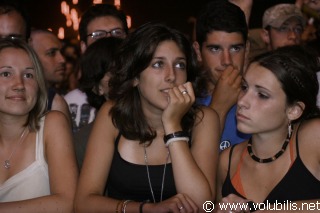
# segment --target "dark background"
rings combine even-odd
[[[203,5],[211,0],[121,0],[121,8],[126,14],[131,16],[132,20],[132,27],[133,29],[146,22],[151,21],[160,21],[166,23],[170,26],[176,28],[189,35],[191,35],[193,27],[192,23],[188,22],[189,18],[197,16],[200,9]],[[51,28],[56,34],[59,27],[64,27],[65,31],[66,37],[71,39],[76,38],[78,34],[70,27],[67,28],[65,24],[66,20],[64,16],[61,12],[60,6],[61,0],[19,0],[27,9],[31,17],[32,25],[38,28]],[[251,28],[256,28],[261,26],[262,15],[265,9],[275,4],[282,3],[294,3],[296,0],[253,0],[253,6],[249,26]],[[92,0],[79,0],[78,5],[72,5],[72,0],[65,0],[71,7],[76,9],[80,15],[92,4]],[[113,4],[114,0],[105,0],[104,3],[109,3]]]

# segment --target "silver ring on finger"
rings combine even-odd
[[[180,211],[185,207],[181,206],[179,207],[179,211]]]
[[[184,90],[181,92],[183,95],[188,94],[188,91],[186,90]]]

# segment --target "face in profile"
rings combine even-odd
[[[32,110],[35,105],[37,100],[38,86],[36,79],[36,73],[33,65],[31,60],[28,55],[24,50],[10,47],[11,48],[5,48],[0,51],[0,111],[6,113],[13,115],[26,115]]]
[[[45,79],[49,85],[57,83],[61,83],[65,78],[66,73],[65,64],[66,62],[64,57],[61,53],[62,44],[58,38],[54,35],[50,33],[44,32],[33,32],[31,36],[31,42],[30,40],[31,45],[37,54],[40,60],[43,67]]]
[[[111,77],[111,76],[110,72],[106,72],[108,73],[105,73],[104,77],[100,80],[98,87],[98,91],[96,92],[100,95],[103,95],[107,101],[109,98],[108,99],[109,87],[109,81]]]

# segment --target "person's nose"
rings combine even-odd
[[[294,40],[296,39],[301,35],[299,34],[296,32],[295,33],[295,29],[291,28],[289,28],[287,33],[288,39]]]
[[[238,108],[248,108],[249,106],[249,100],[250,100],[248,92],[245,92],[241,91],[238,96],[237,104]]]
[[[66,63],[66,62],[65,58],[61,52],[58,52],[56,56],[57,57],[57,61],[60,63]]]
[[[225,50],[225,52],[224,50],[221,56],[221,64],[224,66],[232,65],[232,59],[231,55],[229,51]]]
[[[176,76],[175,72],[173,68],[169,66],[169,67],[166,68],[165,73],[165,81],[171,83],[175,82]]]
[[[17,76],[14,76],[14,80],[13,89],[17,91],[23,91],[25,88],[24,83],[23,76],[19,75],[15,75]]]

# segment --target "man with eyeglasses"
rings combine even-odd
[[[117,9],[114,5],[108,4],[97,4],[88,8],[85,12],[81,17],[81,20],[79,26],[80,45],[81,51],[83,54],[87,47],[95,41],[100,38],[112,36],[115,37],[125,38],[128,33],[128,28],[126,19],[126,15],[122,11]]]
[[[272,50],[276,49],[280,47],[291,45],[297,45],[301,44],[301,38],[306,22],[300,9],[293,4],[278,4],[271,7],[264,12],[263,19],[263,28],[261,33],[261,37],[265,44],[268,50]]]
[[[80,21],[79,26],[80,46],[82,55],[86,51],[87,47],[99,39],[104,37],[108,37],[112,36],[114,37],[125,38],[128,33],[128,28],[126,19],[126,15],[122,11],[117,9],[114,5],[108,4],[95,4],[87,9],[83,14]],[[73,125],[73,131],[74,133],[93,121],[95,117],[96,109],[88,104],[86,93],[78,88],[67,93],[64,97],[69,106],[70,111]],[[80,75],[81,75],[81,70],[79,71]]]

